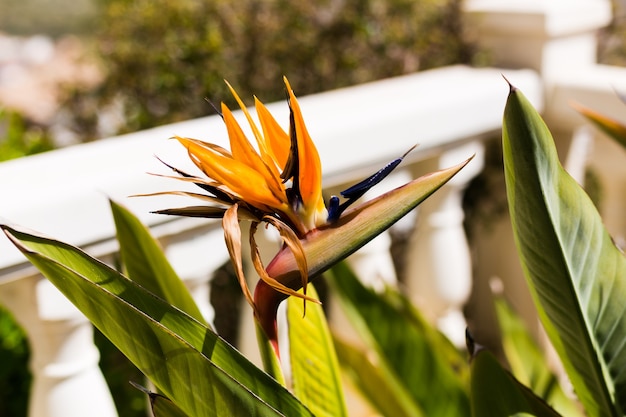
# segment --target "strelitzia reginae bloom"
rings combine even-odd
[[[248,110],[233,88],[228,85],[249,124],[257,146],[251,144],[229,108],[222,103],[221,114],[230,140],[230,151],[217,145],[190,138],[175,137],[187,150],[190,158],[206,177],[192,175],[165,164],[179,175],[175,178],[195,184],[207,193],[169,192],[198,198],[208,204],[197,206],[160,210],[155,213],[199,217],[222,218],[225,239],[237,276],[246,299],[253,309],[257,321],[277,351],[276,311],[280,302],[291,295],[315,302],[306,295],[306,286],[310,280],[355,251],[406,214],[458,172],[470,159],[454,167],[427,175],[357,207],[349,209],[351,204],[391,172],[402,160],[406,154],[392,162],[365,180],[342,192],[343,202],[336,196],[331,197],[326,204],[322,194],[322,173],[319,155],[305,125],[299,104],[288,82],[285,78],[289,111],[289,129],[286,133],[263,104],[255,97],[255,109],[261,126],[256,124]],[[262,264],[254,237],[259,224],[263,222],[275,226],[284,242],[283,247],[266,267]],[[260,278],[253,297],[244,277],[241,249],[241,233],[240,224],[242,220],[251,221],[250,236],[252,262]]]

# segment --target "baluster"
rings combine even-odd
[[[431,171],[448,167],[460,162],[475,153],[475,158],[462,171],[425,201],[420,207],[416,229],[412,235],[406,255],[406,283],[411,299],[428,318],[435,322],[441,331],[457,346],[464,346],[464,341],[466,323],[462,310],[470,294],[472,283],[472,271],[469,248],[463,225],[464,215],[462,207],[463,192],[470,180],[483,169],[483,145],[477,141],[445,152],[422,167]]]
[[[29,415],[33,417],[116,417],[117,413],[110,393],[98,365],[99,353],[93,342],[93,328],[87,319],[48,281],[40,276],[32,276],[28,278],[21,278],[3,285],[0,294],[0,301],[11,311],[27,333],[31,349],[31,369],[33,376],[33,383],[29,406]]]

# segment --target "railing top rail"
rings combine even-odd
[[[452,66],[299,98],[307,125],[320,153],[324,169],[326,187],[350,180],[365,169],[372,171],[382,164],[402,154],[414,144],[420,144],[412,157],[419,158],[435,151],[483,135],[492,134],[500,128],[502,112],[508,89],[500,75],[503,71],[511,81],[521,87],[530,99],[541,106],[541,86],[538,76],[531,70],[501,70],[490,68],[476,69],[463,66]],[[3,220],[34,229],[77,245],[87,245],[112,238],[114,234],[113,224],[105,197],[114,198],[128,206],[146,223],[153,225],[164,221],[163,217],[149,214],[150,210],[186,205],[182,197],[144,198],[126,198],[130,195],[181,188],[180,183],[145,174],[149,172],[169,173],[153,156],[159,156],[178,167],[193,170],[182,147],[166,139],[174,135],[187,136],[227,145],[227,135],[219,116],[210,116],[62,149],[0,164],[0,216]],[[4,272],[24,263],[24,259],[3,236],[0,240],[0,282]],[[287,124],[288,111],[285,102],[267,105],[279,122]]]

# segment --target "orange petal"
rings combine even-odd
[[[290,140],[289,136],[282,128],[262,102],[255,97],[255,106],[263,131],[264,137],[268,145],[268,149],[272,151],[273,157],[277,164],[283,170],[288,160],[290,149]]]
[[[147,173],[150,175],[159,177],[164,178],[173,179],[185,182],[205,184],[210,186],[214,186],[216,187],[220,185],[213,180],[197,177],[180,177],[172,175],[168,175],[155,173]]]
[[[281,209],[288,207],[286,198],[275,192],[271,188],[267,182],[267,177],[245,164],[232,158],[224,156],[208,148],[203,147],[192,141],[188,141],[183,138],[178,138],[187,148],[192,160],[207,176],[228,188],[243,200],[258,207],[259,205]]]
[[[265,164],[270,170],[275,178],[279,178],[280,174],[277,168],[275,159],[273,157],[272,153],[269,149],[265,139],[257,127],[247,108],[236,92],[227,81],[226,83],[232,94],[238,103],[248,122],[259,147],[260,155]]]
[[[232,153],[226,149],[218,145],[212,143],[206,142],[196,139],[177,136],[172,137],[177,140],[183,144],[188,143],[194,143],[199,146],[205,148],[210,149],[224,156],[232,158]]]
[[[322,195],[322,175],[320,158],[316,148],[307,130],[304,122],[299,104],[295,96],[287,79],[283,78],[287,88],[290,100],[290,106],[294,116],[295,130],[297,139],[300,171],[300,191],[305,208],[306,215],[310,215],[318,211],[324,210],[324,201]]]
[[[153,196],[172,195],[185,196],[203,200],[210,203],[221,205],[228,205],[227,203],[217,198],[204,194],[192,192],[182,191],[164,191],[160,192],[157,192],[141,194],[135,194],[130,197],[148,197]]]
[[[616,140],[623,146],[626,146],[626,125],[619,121],[599,113],[591,109],[576,103],[571,103],[571,106],[611,137]]]
[[[250,143],[244,133],[240,126],[227,106],[222,103],[222,112],[229,136],[232,154],[234,159],[247,165],[266,178],[266,182],[274,194],[279,195],[284,193],[282,182],[276,169],[272,170],[262,159]]]

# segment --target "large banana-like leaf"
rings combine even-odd
[[[509,206],[515,237],[523,268],[542,322],[566,369],[577,394],[590,416],[623,416],[626,408],[626,263],[623,255],[613,243],[590,199],[560,165],[551,135],[543,121],[520,91],[511,87],[504,115],[503,146],[505,173]]]
[[[150,293],[140,286],[111,268],[74,247],[51,239],[19,231],[4,225],[0,225],[9,238],[39,270],[77,306],[98,329],[108,338],[178,407],[187,414],[194,417],[243,415],[248,416],[312,416],[310,412],[278,383],[256,367],[204,325]]]
[[[510,417],[526,415],[537,417],[557,417],[561,416],[529,389],[520,383],[500,365],[494,356],[488,350],[478,350],[473,356],[471,366],[471,404],[473,417]]]
[[[207,324],[199,309],[187,289],[174,270],[165,256],[159,244],[152,236],[146,227],[126,208],[111,200],[110,204],[117,232],[117,237],[120,247],[120,253],[125,270],[129,277],[152,293],[162,298],[169,303],[185,312],[202,323]]]
[[[399,380],[389,368],[385,361],[381,361],[378,355],[372,350],[368,349],[364,350],[343,341],[335,336],[335,346],[340,363],[353,382],[370,404],[374,406],[382,416],[405,417],[424,417],[424,413],[415,402],[405,386]]]
[[[287,316],[292,383],[294,394],[318,417],[338,417],[347,416],[341,380],[340,369],[330,333],[322,306],[318,304],[308,303],[305,314],[303,301],[291,296],[287,301]],[[307,295],[317,299],[317,295],[314,287],[309,284]]]
[[[363,286],[344,263],[340,263],[331,269],[332,277],[329,281],[336,291],[347,315],[366,341],[378,352],[381,361],[385,361],[387,365],[397,379],[405,388],[419,408],[428,416],[455,417],[469,415],[469,400],[463,379],[455,370],[465,367],[465,362],[451,344],[444,337],[429,326],[414,309],[406,298],[391,290],[383,294],[378,294]]]
[[[567,417],[583,416],[580,405],[567,397],[561,388],[557,377],[551,369],[544,349],[541,349],[528,330],[523,320],[519,317],[502,297],[496,297],[495,304],[498,321],[502,335],[502,345],[514,377],[520,382],[532,390],[536,395],[544,400],[558,412]]]
[[[189,417],[185,413],[166,397],[163,396],[156,393],[152,393],[148,396],[150,401],[152,410],[154,417]]]
[[[146,388],[138,384],[131,381],[130,384],[147,395],[151,406],[153,417],[190,417],[178,407],[168,398],[160,394],[153,392]]]

